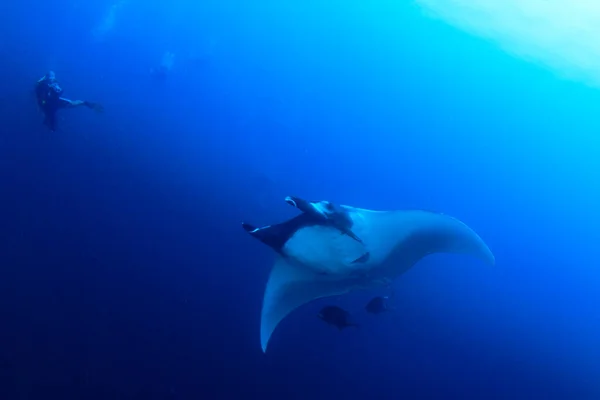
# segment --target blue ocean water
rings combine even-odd
[[[389,1],[172,1],[106,0],[41,2],[28,0],[3,5],[0,20],[0,69],[5,80],[1,97],[0,173],[2,210],[0,289],[0,399],[398,399],[597,399],[600,394],[598,234],[600,95],[595,87],[563,78],[533,60],[516,56],[494,43],[427,15],[417,3]],[[482,237],[496,256],[494,268],[466,256],[437,254],[423,260],[393,283],[396,312],[376,317],[363,313],[364,304],[382,289],[317,300],[294,311],[277,327],[266,354],[261,351],[259,333],[262,296],[276,254],[240,229],[242,220],[265,225],[298,215],[283,199],[289,194],[376,210],[423,209],[446,213],[464,221]],[[46,130],[33,93],[34,83],[49,70],[55,71],[66,97],[103,103],[102,115],[86,109],[61,110],[57,132]],[[316,318],[319,308],[330,303],[349,310],[362,328],[340,332]],[[153,73],[167,53],[174,56],[165,80]]]

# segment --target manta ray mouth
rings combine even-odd
[[[320,207],[316,207],[314,203],[308,201],[298,197],[292,196],[286,196],[285,201],[288,204],[298,209],[304,213],[307,213],[313,216],[321,218],[326,220],[327,216]]]

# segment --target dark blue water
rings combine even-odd
[[[600,395],[598,260],[598,150],[600,96],[595,88],[564,79],[537,64],[504,52],[499,46],[424,15],[417,4],[390,2],[323,2],[143,1],[37,2],[32,0],[1,6],[0,51],[2,77],[0,155],[1,204],[0,333],[0,399],[335,399],[594,399]],[[462,219],[484,239],[497,259],[493,268],[469,257],[443,254],[427,258],[394,282],[396,312],[378,317],[366,315],[361,308],[377,291],[368,291],[315,301],[294,311],[278,327],[265,354],[261,351],[259,334],[261,303],[275,253],[243,232],[239,222],[275,223],[298,214],[282,200],[288,194],[378,210],[426,208]],[[54,69],[67,97],[101,102],[106,110],[101,115],[87,109],[61,110],[57,133],[45,129],[32,92],[35,81]],[[339,332],[315,317],[321,306],[334,303],[354,313],[362,329]],[[166,80],[155,79],[151,73],[167,51],[176,55]]]

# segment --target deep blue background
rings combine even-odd
[[[541,67],[505,54],[496,46],[426,17],[415,4],[392,1],[202,1],[43,2],[28,0],[0,5],[0,70],[2,74],[0,156],[1,205],[0,332],[0,399],[172,399],[225,398],[306,399],[315,398],[398,399],[591,399],[600,396],[600,331],[598,282],[599,166],[600,94],[582,84],[561,80]],[[267,354],[262,354],[259,341],[260,305],[274,253],[244,233],[239,222],[273,223],[296,214],[282,199],[290,194],[374,209],[420,208],[440,211],[460,218],[478,232],[494,252],[498,265],[493,269],[467,257],[438,255],[425,260],[395,282],[397,313],[371,319],[360,310],[374,292],[358,293],[308,304],[287,317],[274,334]],[[106,107],[103,115],[80,109],[62,111],[59,133],[45,131],[31,91],[36,80],[49,69],[55,70],[66,96],[101,102]],[[314,317],[321,306],[332,303],[351,310],[364,329],[339,333]],[[163,84],[149,77],[166,50],[176,54],[173,72]]]

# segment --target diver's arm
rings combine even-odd
[[[103,111],[103,107],[100,104],[88,101],[80,100],[71,100],[64,98],[60,98],[60,100],[64,108],[74,108],[82,106],[85,106],[89,108],[100,112]]]
[[[60,101],[62,106],[65,108],[73,108],[78,107],[84,105],[85,102],[81,100],[72,100],[66,99],[63,97],[59,98]]]
[[[93,102],[81,100],[72,100],[64,99],[60,99],[68,102],[68,106],[66,107],[73,108],[83,106],[87,107],[91,109],[99,112],[103,111],[103,106],[100,104]]]
[[[60,97],[62,98],[59,99],[64,108],[75,108],[81,106],[87,105],[85,101],[81,100],[72,100]]]

